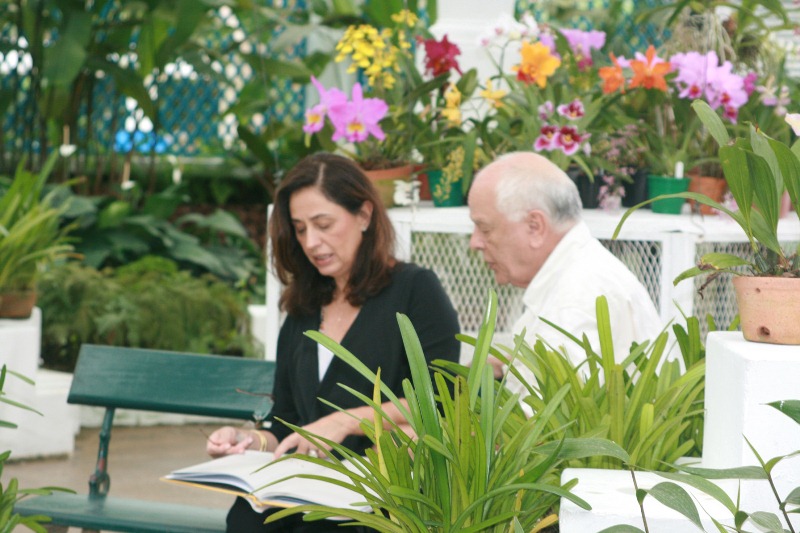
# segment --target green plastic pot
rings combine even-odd
[[[691,180],[686,178],[676,178],[672,176],[654,175],[648,175],[648,197],[651,199],[663,195],[680,193],[687,191]],[[656,213],[669,214],[680,214],[685,200],[682,198],[673,198],[655,201],[651,205],[652,211]]]
[[[433,202],[436,207],[452,207],[464,205],[464,199],[461,180],[447,183],[442,170],[429,170],[427,174]]]

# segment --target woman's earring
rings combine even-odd
[[[361,230],[362,232],[363,233],[367,231],[368,227],[369,226],[363,226]]]

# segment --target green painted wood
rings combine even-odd
[[[204,533],[224,532],[227,510],[207,508],[119,498],[91,498],[85,495],[55,493],[48,496],[24,499],[15,505],[15,512],[25,515],[42,514],[53,518],[52,524],[108,531],[147,533]]]
[[[265,395],[272,392],[275,366],[273,362],[232,357],[93,345],[82,345],[68,398],[68,403],[105,407],[107,411],[100,437],[97,468],[91,477],[107,481],[108,446],[115,409],[121,408],[250,420],[265,417],[271,407],[271,399]],[[50,495],[25,498],[15,504],[14,511],[24,516],[41,515],[52,517],[54,524],[105,531],[174,533],[215,532],[225,531],[226,510],[117,498],[107,496],[55,493]],[[103,493],[109,484],[105,481],[92,492]]]
[[[118,408],[212,416],[251,420],[255,411],[263,411],[265,402],[270,403],[264,397],[237,392],[237,388],[248,392],[271,393],[274,381],[274,362],[233,357],[94,345],[83,345],[78,359],[68,399],[68,403]]]

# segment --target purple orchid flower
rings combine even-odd
[[[599,50],[605,45],[606,37],[605,32],[593,30],[594,31],[585,31],[577,29],[562,29],[561,32],[564,36],[569,44],[577,60],[578,68],[581,70],[592,66],[591,51],[594,49]]]
[[[745,85],[745,78],[733,72],[733,65],[729,60],[720,64],[718,56],[715,52],[711,51],[706,54],[691,52],[673,55],[670,60],[678,71],[675,81],[680,89],[678,97],[687,99],[704,98],[714,110],[722,107],[724,116],[734,122],[738,116],[738,110],[749,98]]]
[[[312,75],[311,82],[317,90],[320,98],[320,102],[305,111],[305,122],[303,127],[303,131],[308,134],[312,134],[321,130],[324,125],[324,121],[331,106],[346,103],[347,97],[342,91],[337,88],[332,88],[328,90]]]
[[[350,142],[363,142],[371,135],[380,140],[384,139],[385,135],[379,125],[380,120],[388,113],[388,105],[381,98],[363,98],[363,90],[360,84],[356,83],[352,90],[352,101],[332,105],[327,112],[335,130],[331,140],[336,141],[343,138]]]
[[[713,55],[713,64],[716,66],[718,62],[715,53],[711,52],[708,56],[695,52],[674,54],[670,59],[670,62],[677,71],[675,82],[679,88],[679,92],[678,97],[686,99],[692,99],[703,98],[705,93],[708,79],[708,65],[712,60]]]

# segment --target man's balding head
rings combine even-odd
[[[564,172],[546,158],[531,152],[514,152],[502,156],[477,173],[469,194],[470,216],[476,225],[469,243],[472,248],[481,251],[488,265],[494,272],[498,283],[524,287],[528,285],[561,238],[580,219],[581,205],[576,186]]]

